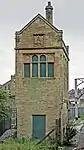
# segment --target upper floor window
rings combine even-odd
[[[30,64],[28,63],[24,63],[24,77],[30,77]]]
[[[54,63],[48,63],[48,77],[54,77]]]
[[[31,77],[54,77],[54,61],[51,60],[53,59],[47,59],[46,61],[46,56],[44,55],[39,56],[35,55],[33,55],[32,57],[32,61],[31,63],[28,59],[28,61],[26,60],[25,62],[30,62],[28,63],[24,63],[24,77],[30,77],[30,69],[32,72]]]
[[[45,55],[41,55],[40,58],[40,77],[46,77],[46,56]]]
[[[36,55],[35,54],[32,58],[32,77],[38,77],[38,56]]]

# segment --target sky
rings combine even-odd
[[[15,51],[14,49],[15,45],[14,41],[15,35],[15,31],[19,30],[29,22],[35,15],[39,13],[44,16],[45,16],[45,7],[48,1],[49,0],[0,0],[0,48],[0,84],[3,84],[9,80],[10,80],[11,74],[12,76],[15,72]],[[74,87],[74,79],[77,78],[84,77],[84,67],[83,69],[84,61],[84,0],[51,0],[51,2],[54,8],[53,16],[54,18],[54,24],[58,29],[62,29],[63,31],[63,38],[66,44],[69,45],[69,59],[70,57],[69,66],[69,89],[75,88]]]

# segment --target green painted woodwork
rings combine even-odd
[[[30,77],[30,64],[28,63],[24,63],[24,77]]]
[[[45,132],[46,129],[46,116],[44,115],[33,115],[32,118],[32,134],[33,138],[35,138],[42,139],[45,135],[46,130]]]
[[[48,63],[48,77],[54,77],[54,63]]]

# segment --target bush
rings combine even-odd
[[[72,138],[77,134],[77,130],[75,129],[69,124],[66,129],[66,136],[65,134],[63,144],[67,146],[72,144]]]

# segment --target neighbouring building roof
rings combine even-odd
[[[68,99],[69,99],[69,101],[75,101],[75,89],[73,89],[68,92]],[[84,103],[84,94],[81,93],[84,93],[83,91],[84,91],[84,89],[78,89],[78,97],[80,96],[79,100],[80,100],[80,103]],[[80,96],[81,95],[81,96]]]
[[[0,86],[2,88],[4,88],[10,90],[11,82],[13,76],[15,79],[15,75],[12,75],[10,80],[1,85]]]
[[[10,84],[11,80],[8,81],[1,86],[1,88],[4,88],[10,90]]]

